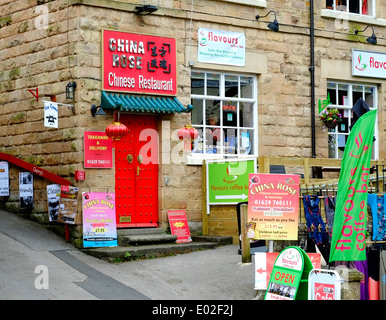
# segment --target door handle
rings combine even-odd
[[[137,168],[137,176],[139,176],[140,169],[138,165]]]
[[[133,161],[133,155],[132,154],[128,154],[127,156],[127,160],[130,165]]]

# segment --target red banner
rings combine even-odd
[[[103,90],[162,95],[177,95],[176,50],[176,42],[174,38],[169,38],[154,36],[135,34],[110,30],[103,30],[102,60],[103,72]]]

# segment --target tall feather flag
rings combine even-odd
[[[366,260],[366,231],[368,186],[370,174],[371,158],[375,124],[376,118],[376,110],[372,110],[362,115],[355,123],[349,135],[345,149],[341,165],[336,203],[336,209],[334,217],[330,256],[329,261],[361,261]]]

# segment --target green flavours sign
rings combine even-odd
[[[248,200],[249,173],[255,173],[256,169],[256,159],[252,160],[229,160],[207,161],[206,166],[207,195],[208,213],[209,213],[209,205],[232,204],[236,204],[240,202]]]
[[[308,279],[309,273],[313,268],[312,262],[306,253],[301,248],[292,246],[286,248],[280,253],[275,262],[271,275],[265,297],[265,300],[307,300],[308,296]]]

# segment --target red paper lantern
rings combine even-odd
[[[177,134],[179,138],[179,139],[184,141],[184,146],[186,150],[192,150],[192,145],[193,140],[197,139],[199,135],[198,131],[195,128],[190,125],[186,125],[186,126],[178,130]]]
[[[111,138],[115,141],[119,141],[120,140],[128,134],[128,128],[124,125],[119,122],[117,122],[115,121],[105,129],[105,132],[107,136]]]

